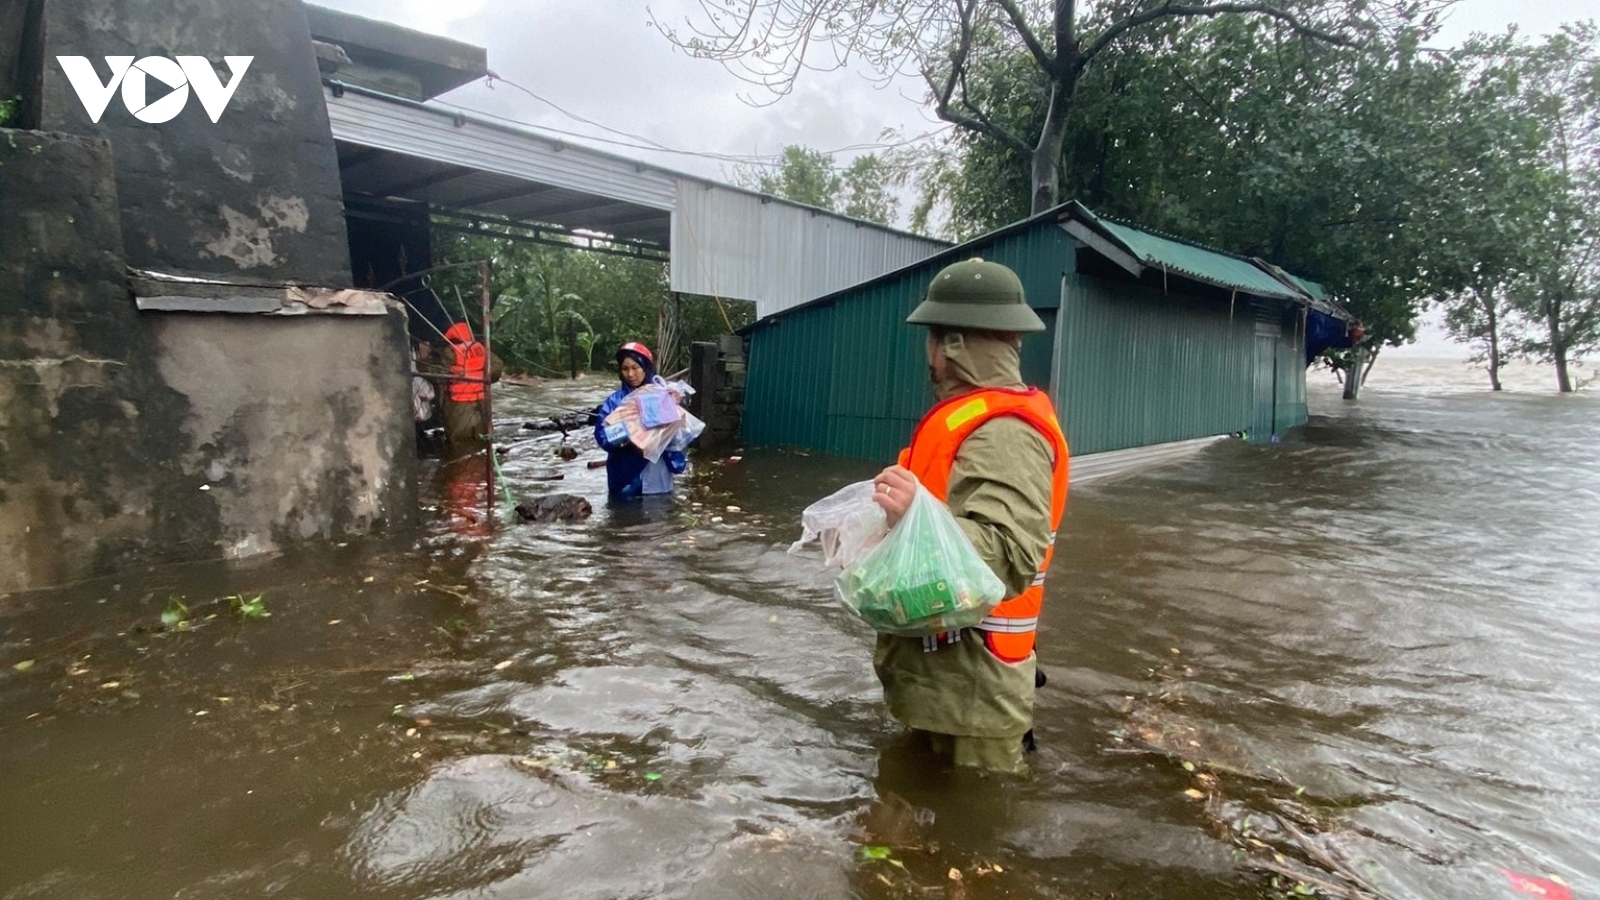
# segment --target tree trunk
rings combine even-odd
[[[1565,346],[1558,344],[1553,347],[1553,353],[1558,383],[1558,392],[1563,393],[1572,393],[1573,389],[1568,367],[1568,360]]]
[[[1358,344],[1352,348],[1350,369],[1344,380],[1343,400],[1358,400],[1361,384],[1365,381],[1362,373],[1365,357],[1365,345]]]
[[[569,318],[567,322],[567,336],[570,378],[575,380],[578,374],[577,357],[577,346],[574,320]]]
[[[1486,305],[1486,314],[1489,334],[1488,361],[1488,373],[1491,381],[1492,391],[1498,392],[1503,390],[1499,375],[1501,363],[1499,346],[1498,319],[1495,307],[1495,301],[1491,299]]]
[[[1559,393],[1569,393],[1573,390],[1568,368],[1567,348],[1561,326],[1560,317],[1562,306],[1561,297],[1549,297],[1545,305],[1545,310],[1550,338],[1551,357],[1555,365]]]
[[[1053,84],[1048,113],[1032,156],[1032,191],[1031,214],[1038,214],[1056,206],[1059,202],[1060,164],[1070,109],[1076,84],[1058,81]]]

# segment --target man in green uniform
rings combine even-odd
[[[877,499],[893,525],[906,513],[919,482],[937,495],[942,480],[944,500],[968,539],[1006,587],[1008,598],[980,628],[922,638],[879,635],[874,661],[891,713],[934,751],[957,765],[1012,773],[1023,768],[1023,738],[1032,730],[1036,671],[1032,633],[1036,623],[1043,582],[1066,489],[1066,447],[1047,397],[1024,386],[1020,370],[1020,334],[1046,328],[1025,302],[1021,282],[1006,266],[970,259],[942,269],[907,322],[928,326],[927,361],[939,403],[918,428],[909,451],[877,477]],[[943,429],[979,405],[990,414],[970,433],[949,438]],[[951,441],[942,462],[927,463],[929,442]],[[1003,610],[1032,598],[1031,619]]]

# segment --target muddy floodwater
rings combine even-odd
[[[487,525],[477,513],[482,467],[424,468],[422,532],[237,563],[192,565],[0,600],[0,900],[128,898],[901,898],[1230,898],[1355,889],[1390,898],[1518,897],[1503,870],[1564,881],[1578,898],[1600,898],[1600,397],[1489,393],[1450,377],[1395,384],[1376,379],[1357,405],[1318,382],[1310,427],[1273,446],[1224,442],[1179,465],[1073,488],[1040,630],[1039,750],[1025,779],[946,772],[901,744],[870,667],[871,633],[835,604],[816,557],[787,555],[803,505],[877,466],[776,451],[748,451],[738,463],[701,455],[673,501],[609,509],[592,439],[574,434],[575,461],[556,454],[561,438],[518,429],[522,422],[604,396],[608,383],[496,389],[506,484],[517,499],[557,490],[587,496],[596,513],[581,525]],[[268,617],[245,618],[231,608],[258,597]]]

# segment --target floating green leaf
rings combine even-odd
[[[662,777],[661,773],[649,772],[644,775],[646,780],[652,782],[659,781]]]
[[[876,860],[891,860],[891,849],[885,846],[867,845],[861,848],[861,856],[863,859]]]
[[[35,660],[30,659],[19,662],[13,665],[13,670],[20,672],[25,672],[31,669],[35,664]]]
[[[258,595],[248,600],[239,594],[229,598],[230,607],[235,614],[244,620],[268,618],[272,615],[264,606],[264,595]]]
[[[188,607],[176,596],[170,597],[164,610],[161,615],[161,623],[168,628],[181,628],[187,626],[190,613]]]

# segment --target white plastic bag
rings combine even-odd
[[[888,531],[885,513],[872,499],[875,487],[872,481],[852,483],[807,507],[802,514],[803,536],[790,547],[789,553],[795,554],[812,541],[820,542],[826,567],[842,569],[854,562],[877,545]]]
[[[826,564],[842,568],[835,582],[835,596],[847,608],[879,632],[918,637],[977,626],[1004,597],[1005,586],[979,555],[946,506],[920,485],[904,517],[885,533],[886,517],[872,498],[874,483],[860,481],[808,507],[802,517],[804,534],[791,553],[814,537],[822,541]]]

